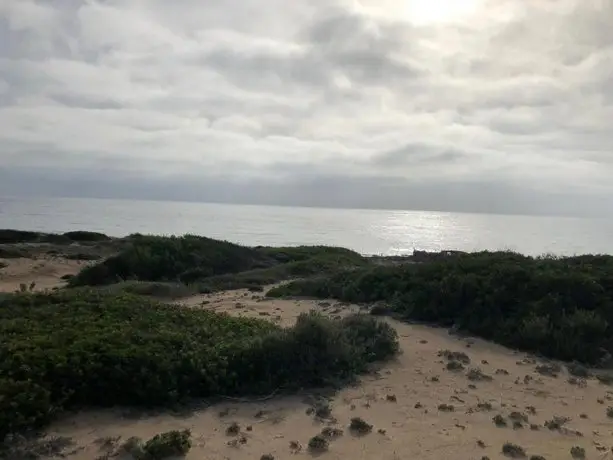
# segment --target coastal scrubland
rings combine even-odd
[[[320,298],[334,298],[348,302],[367,303],[383,303],[383,310],[402,319],[449,327],[461,332],[472,334],[509,346],[537,353],[551,358],[595,364],[609,362],[613,349],[613,257],[606,255],[585,255],[573,257],[530,257],[510,252],[480,252],[471,254],[456,253],[430,262],[368,267],[292,282],[276,288],[267,294],[272,297],[293,296],[306,296]]]
[[[613,349],[613,256],[530,257],[510,252],[447,252],[432,254],[420,252],[404,257],[366,257],[348,249],[328,247],[247,247],[194,235],[171,237],[141,235],[113,238],[94,232],[70,232],[60,235],[0,229],[0,276],[16,259],[56,257],[78,262],[79,271],[63,276],[63,285],[41,291],[31,282],[17,292],[0,295],[0,436],[40,429],[65,411],[95,407],[127,406],[146,407],[175,407],[195,399],[290,393],[304,387],[338,386],[369,370],[373,363],[389,360],[398,354],[399,343],[395,328],[380,316],[448,328],[458,335],[473,335],[549,358],[572,361],[569,370],[610,366]],[[183,308],[166,300],[238,289],[259,293],[265,289],[269,299],[337,299],[336,312],[346,303],[359,304],[367,314],[342,316],[314,312],[300,314],[296,323],[284,328],[265,318],[238,317],[204,308]],[[168,437],[179,452],[188,446],[186,435],[178,432],[138,446],[143,452]]]

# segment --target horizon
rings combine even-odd
[[[0,205],[3,201],[40,200],[64,200],[87,201],[91,200],[106,201],[131,202],[170,203],[196,205],[212,205],[246,207],[260,207],[308,209],[323,210],[354,211],[389,212],[412,213],[429,213],[445,215],[459,214],[464,215],[475,215],[509,217],[550,218],[576,220],[612,220],[612,217],[600,216],[586,216],[567,214],[545,214],[541,213],[535,214],[508,213],[500,212],[458,211],[439,209],[414,209],[392,208],[343,207],[319,205],[306,205],[236,202],[192,200],[139,198],[125,197],[95,197],[63,196],[23,195],[13,195],[0,198]]]

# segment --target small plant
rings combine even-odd
[[[477,404],[477,406],[478,410],[483,411],[491,411],[493,408],[492,404],[489,402],[481,402]]]
[[[492,381],[493,379],[492,377],[484,373],[478,368],[473,368],[468,371],[466,375],[469,380],[472,381]]]
[[[503,445],[502,449],[502,453],[506,456],[512,458],[526,458],[526,452],[521,446],[507,442]]]
[[[586,458],[586,453],[585,449],[579,446],[574,446],[570,449],[570,453],[573,459],[581,460]]]
[[[502,369],[500,368],[495,371],[496,376],[497,375],[509,375],[509,373],[506,369]]]
[[[463,364],[470,364],[471,361],[469,356],[465,353],[460,351],[452,351],[447,349],[445,350],[440,350],[437,356],[446,358],[449,361],[457,361]]]
[[[342,437],[344,433],[342,429],[337,428],[333,427],[324,427],[326,428],[322,429],[321,435],[330,440],[335,439]]]
[[[507,427],[508,424],[506,420],[502,415],[498,414],[494,416],[492,420],[495,425],[500,428]]]
[[[613,407],[608,407],[606,411],[606,414],[608,418],[613,418]]]
[[[544,426],[550,430],[554,431],[557,430],[561,430],[564,425],[570,421],[570,418],[566,417],[558,416],[554,416],[552,420],[547,420],[544,424]]]
[[[362,435],[368,434],[372,432],[373,426],[365,421],[359,417],[355,417],[351,419],[349,427],[351,431],[355,434]]]
[[[309,440],[308,444],[308,448],[309,452],[316,454],[326,452],[329,448],[329,442],[326,438],[321,435],[316,435]]]
[[[455,407],[453,405],[445,404],[443,403],[438,406],[438,410],[442,412],[453,412],[455,411]]]
[[[531,455],[529,459],[530,460],[546,460],[544,456],[538,455]]]
[[[143,448],[146,458],[153,460],[162,460],[173,457],[184,456],[188,453],[192,446],[191,439],[191,432],[187,430],[178,431],[174,430],[168,432],[162,433],[155,436],[145,443]]]
[[[453,372],[460,371],[464,370],[465,367],[461,362],[457,361],[449,361],[446,366],[446,369]]]
[[[542,375],[556,378],[562,370],[562,366],[557,363],[545,363],[536,366],[535,371]]]
[[[227,436],[237,436],[240,432],[240,426],[237,422],[233,422],[227,427],[225,432]]]
[[[275,460],[275,457],[271,454],[265,454],[260,457],[260,460]]]
[[[292,440],[294,441],[290,441],[289,446],[291,451],[294,453],[300,452],[302,450],[302,446],[298,441]]]
[[[386,400],[389,402],[397,402],[397,398],[396,395],[392,394],[388,394],[387,396],[386,394]]]
[[[508,417],[510,420],[522,422],[528,422],[528,417],[524,414],[520,412],[516,411],[514,411],[510,413]]]

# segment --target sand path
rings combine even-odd
[[[306,396],[276,397],[260,402],[238,402],[230,400],[180,416],[167,415],[129,416],[119,410],[93,411],[67,417],[50,426],[49,435],[70,437],[75,443],[75,451],[68,458],[76,460],[92,460],[101,455],[100,438],[121,436],[122,440],[134,436],[147,439],[163,431],[189,428],[192,432],[194,444],[186,460],[258,459],[266,453],[280,459],[312,455],[306,449],[309,439],[328,425],[344,429],[344,435],[330,443],[330,449],[321,456],[328,459],[460,459],[503,458],[502,447],[506,441],[523,447],[528,455],[541,455],[547,459],[571,459],[570,449],[574,446],[584,447],[587,458],[610,458],[613,444],[613,420],[607,417],[606,408],[613,403],[613,391],[593,379],[569,383],[568,374],[562,373],[557,378],[539,375],[531,357],[479,340],[468,340],[450,335],[446,330],[405,324],[390,320],[398,332],[403,354],[374,374],[363,377],[359,385],[341,391],[329,399],[333,420],[318,420],[307,413],[312,403]],[[192,297],[180,303],[192,308],[208,308],[237,315],[267,318],[283,325],[291,324],[299,313],[316,309],[335,315],[358,308],[307,300],[263,300],[260,294],[234,291],[213,295]],[[467,353],[471,361],[466,368],[477,367],[493,380],[472,381],[467,378],[466,370],[453,372],[446,369],[446,359],[437,355],[445,349]],[[361,417],[374,427],[372,433],[360,437],[352,436],[347,428],[351,417]],[[495,415],[509,416],[514,411],[524,419],[518,427],[498,428],[492,420]],[[568,419],[561,429],[549,430],[543,423],[555,417],[564,417]],[[242,429],[238,436],[227,436],[225,430],[232,421],[238,423]],[[442,411],[441,403],[453,406]]]

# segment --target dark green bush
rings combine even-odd
[[[40,234],[39,232],[25,231],[21,230],[5,229],[0,229],[0,244],[9,244],[16,243],[31,242],[35,241],[39,238]]]
[[[155,436],[143,445],[144,458],[147,460],[164,460],[170,458],[174,458],[187,455],[192,445],[191,438],[191,434],[189,430],[177,431],[176,430],[159,434]]]
[[[124,280],[159,281],[180,281],[187,284],[211,276],[227,273],[233,273],[271,265],[271,261],[253,249],[197,236],[187,235],[182,237],[169,237],[147,236],[132,237],[130,245],[118,254],[107,259],[99,264],[84,269],[71,281],[71,285],[102,285]]]
[[[97,405],[157,406],[171,404],[195,397],[213,397],[217,395],[264,394],[275,390],[334,383],[347,379],[364,370],[369,362],[390,357],[398,348],[394,330],[367,315],[335,321],[313,314],[300,316],[294,328],[283,329],[262,320],[234,318],[204,310],[183,309],[124,294],[111,294],[100,291],[73,290],[44,294],[16,294],[3,297],[0,303],[0,439],[8,433],[38,426],[49,421],[57,412],[68,408]]]
[[[128,237],[129,245],[117,254],[96,265],[83,269],[71,282],[71,286],[95,285],[103,285],[125,280],[180,282],[186,284],[198,284],[211,291],[223,289],[251,288],[268,284],[287,279],[337,271],[343,268],[367,265],[367,261],[357,253],[341,248],[318,247],[276,248],[250,248],[212,239],[190,235],[179,237],[166,237],[133,235]]]
[[[73,241],[78,242],[93,242],[108,241],[112,238],[100,232],[82,231],[70,231],[72,232],[67,232],[61,235]]]
[[[532,258],[509,252],[482,252],[471,254],[459,254],[425,263],[363,268],[291,283],[269,292],[269,296],[310,296],[322,298],[336,298],[344,301],[366,303],[382,301],[391,304],[394,313],[407,319],[451,326],[507,345],[541,353],[550,357],[596,364],[604,353],[613,352],[613,256],[588,255],[564,258]]]

